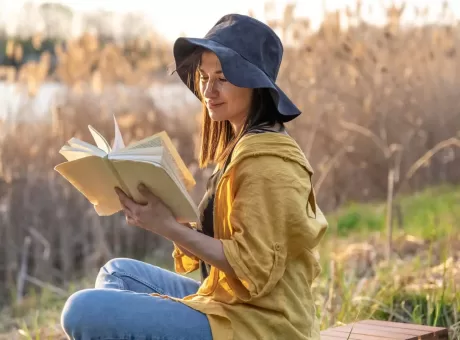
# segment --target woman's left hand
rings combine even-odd
[[[147,202],[146,204],[139,204],[126,195],[121,189],[115,187],[115,190],[118,195],[125,214],[127,223],[134,226],[137,226],[161,235],[164,229],[176,221],[170,209],[144,185],[140,184],[138,188],[140,193],[143,195]]]

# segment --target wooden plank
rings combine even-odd
[[[332,330],[327,330],[327,332],[323,333],[321,333],[321,339],[323,339],[323,334],[327,336],[337,336],[337,339],[347,339],[366,340],[394,340],[394,338],[384,337],[371,335],[359,334],[352,333],[354,334],[352,334],[344,332],[340,332]]]
[[[340,332],[345,335],[349,334],[356,335],[363,335],[379,337],[387,337],[391,336],[392,339],[406,340],[413,337],[411,336],[413,335],[409,335],[402,333],[398,333],[394,331],[381,330],[365,329],[367,328],[355,329],[351,330],[351,327],[348,331],[346,330],[339,330],[336,332]],[[327,330],[324,334],[328,334]]]
[[[320,338],[322,340],[344,340],[348,338],[345,337],[339,337],[327,335],[323,335],[322,332]]]
[[[410,338],[414,336],[422,336],[428,334],[432,334],[433,332],[425,330],[415,329],[399,328],[395,328],[391,325],[383,326],[382,325],[364,324],[358,322],[358,323],[348,325],[344,326],[338,328],[338,330],[342,330],[345,332],[350,332],[353,328],[353,333],[360,333],[361,330],[365,329],[370,331],[373,330],[380,333],[383,332],[394,333],[398,333],[403,334]]]
[[[320,339],[323,340],[382,340],[382,338],[355,338],[354,335],[348,336],[341,336],[339,337],[327,335],[322,335],[321,333]],[[389,339],[392,340],[394,339]],[[384,340],[386,340],[385,338]]]
[[[448,329],[443,327],[438,327],[422,325],[405,323],[399,322],[395,322],[376,320],[365,320],[357,322],[361,324],[376,325],[383,325],[389,327],[395,328],[396,329],[400,328],[409,329],[426,330],[426,335],[432,335],[432,337],[448,338]]]
[[[363,320],[352,324],[326,329],[321,332],[321,338],[327,337],[331,340],[335,339],[364,340],[385,340],[394,339],[403,340],[448,339],[448,332],[447,328],[429,326],[396,322],[376,320]]]
[[[388,326],[396,328],[418,329],[427,330],[432,332],[442,330],[446,330],[446,328],[415,324],[399,322],[388,321],[376,320],[361,320],[363,321],[359,321],[356,323],[363,324],[370,324]]]

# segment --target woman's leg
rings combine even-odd
[[[127,290],[139,293],[156,293],[181,298],[196,293],[199,287],[200,283],[192,279],[144,262],[125,258],[117,258],[110,261],[101,268],[97,277],[95,287],[98,288],[110,288],[122,290]]]
[[[69,338],[73,340],[118,340],[125,339],[148,340],[213,340],[207,316],[179,302],[146,294],[123,290],[101,288],[103,289],[89,289],[80,291],[72,295],[66,303],[61,318],[61,323]]]
[[[158,267],[137,260],[122,258],[118,258],[110,261],[101,268],[96,280],[96,289],[89,289],[80,291],[72,295],[66,302],[61,317],[61,324],[70,339],[81,340],[97,339],[104,340],[127,339],[148,339],[153,340],[160,339],[164,340],[171,339],[212,339],[209,323],[206,315],[192,309],[181,303],[166,299],[150,296],[149,293],[157,293],[180,298],[195,293],[199,287],[199,282]]]

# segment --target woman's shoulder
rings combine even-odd
[[[281,132],[270,130],[256,129],[252,129],[242,136],[238,142],[235,147],[235,152],[240,148],[255,148],[277,144],[279,146],[291,147],[293,146],[298,147],[295,139],[286,132],[282,131]]]
[[[307,160],[303,151],[294,138],[287,134],[279,133],[268,133],[250,134],[243,136],[236,146],[232,158],[232,163],[238,163],[242,162],[254,164],[254,166],[264,166],[266,162],[268,165],[281,166],[285,163],[298,163],[305,167],[311,172],[313,172],[312,168]]]
[[[239,148],[235,150],[234,156],[229,166],[233,171],[236,178],[254,178],[275,180],[281,182],[308,179],[313,173],[313,169],[300,148],[294,140],[290,136],[273,134],[273,136],[269,136],[265,134],[250,136],[244,138],[247,140],[242,140]]]

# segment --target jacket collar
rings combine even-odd
[[[265,155],[279,157],[287,161],[295,162],[303,166],[312,176],[314,172],[310,164],[303,153],[301,149],[294,139],[288,135],[282,134],[275,132],[266,132],[264,133],[244,136],[236,145],[232,155],[232,158],[224,174],[224,176],[229,173],[229,170],[243,160],[250,157],[256,157]]]

